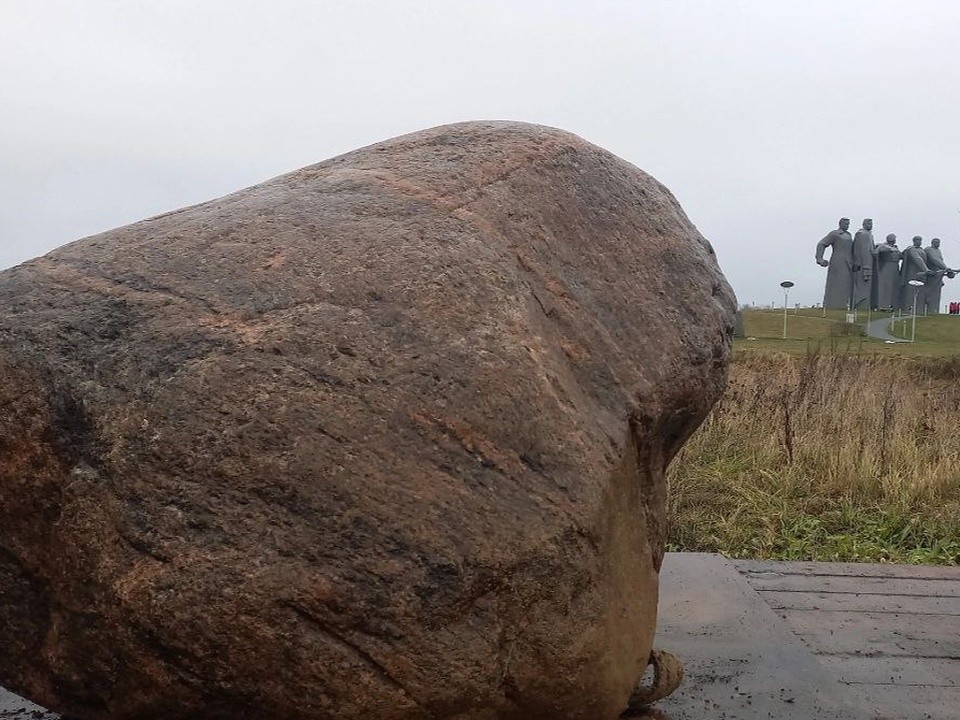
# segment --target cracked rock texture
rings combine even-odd
[[[79,241],[0,275],[0,685],[75,718],[133,718],[599,720],[617,717],[646,665],[654,630],[665,515],[664,468],[710,408],[725,382],[735,301],[710,249],[664,186],[621,159],[566,132],[519,123],[479,122],[435,128],[367,147],[224,197]]]

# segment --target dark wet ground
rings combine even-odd
[[[60,720],[60,716],[54,713],[46,711],[31,703],[0,688],[0,717],[4,720]]]

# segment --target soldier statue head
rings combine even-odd
[[[922,241],[922,237],[920,236],[914,236],[912,240],[913,244],[914,247],[919,248],[921,247]]]
[[[862,226],[864,230],[871,231],[873,227],[873,221],[870,217],[863,220]]]
[[[931,246],[935,248],[939,248],[941,242],[939,238],[933,238],[931,241]]]
[[[886,242],[887,244],[892,246],[896,244],[896,235],[892,233],[891,233],[886,236]]]
[[[849,218],[844,217],[839,220],[839,228],[843,231],[847,231],[849,227],[850,222]]]

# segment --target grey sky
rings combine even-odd
[[[539,0],[298,1],[186,0],[0,0],[0,267],[10,266],[80,237],[232,191],[345,151],[409,131],[466,119],[518,119],[566,128],[624,157],[666,183],[714,246],[741,302],[779,300],[779,280],[794,279],[796,301],[819,302],[825,271],[813,263],[814,245],[845,214],[856,228],[864,216],[874,217],[876,239],[895,231],[904,247],[912,235],[941,236],[947,263],[960,267],[960,52],[960,3],[953,1],[624,0],[620,2]],[[960,279],[945,287],[944,302],[960,298]]]

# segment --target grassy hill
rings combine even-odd
[[[844,311],[829,310],[824,316],[824,310],[813,308],[788,309],[787,320],[787,340],[783,339],[783,310],[747,310],[743,312],[746,338],[734,340],[735,352],[783,352],[794,355],[812,352],[864,355],[949,357],[960,353],[960,316],[939,315],[917,319],[916,342],[893,344],[866,337],[864,330],[868,315],[862,312],[857,315],[857,325],[846,324]],[[910,324],[897,321],[891,330],[892,334],[909,338],[911,329]],[[891,318],[891,313],[872,313],[869,319]]]
[[[960,315],[939,315],[935,316],[917,318],[916,335],[917,343],[942,346],[953,350],[953,354],[960,353]],[[909,321],[895,323],[892,332],[893,334],[904,337],[909,337],[911,329]]]
[[[845,312],[804,308],[787,311],[787,339],[783,340],[783,310],[748,310],[744,312],[745,339],[736,339],[729,386],[717,406],[670,466],[670,548],[681,550],[720,552],[733,557],[789,559],[960,564],[960,431],[960,316],[942,315],[916,319],[916,342],[891,344],[863,336],[866,314],[860,314],[857,326],[845,322]],[[911,324],[896,321],[890,332],[901,337],[910,336]]]

